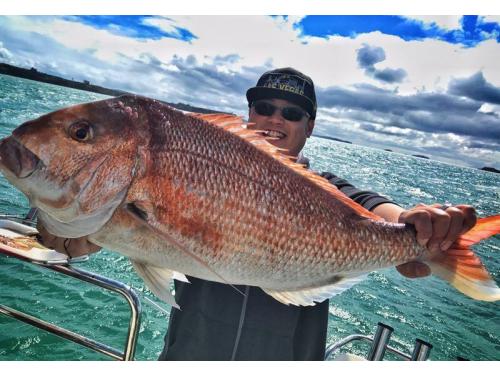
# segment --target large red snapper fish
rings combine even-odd
[[[469,248],[472,244],[500,232],[500,215],[479,219],[475,227],[460,237],[447,252],[431,253],[416,242],[415,230],[410,226],[387,222],[349,199],[326,180],[305,169],[267,142],[265,134],[249,129],[239,117],[228,115],[187,115],[155,100],[134,96],[125,96],[62,109],[23,124],[0,143],[0,168],[6,178],[29,198],[31,205],[39,208],[39,219],[51,234],[63,237],[89,236],[90,242],[126,255],[153,292],[173,306],[175,302],[168,289],[171,277],[187,281],[186,275],[219,282],[257,286],[284,304],[309,305],[322,301],[350,287],[371,271],[414,261],[427,263],[434,274],[446,280],[463,293],[475,299],[493,301],[500,300],[500,291],[478,258]]]

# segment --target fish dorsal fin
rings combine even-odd
[[[239,116],[224,114],[199,114],[191,113],[190,116],[200,119],[232,133],[237,136],[245,140],[263,152],[277,160],[290,169],[301,175],[333,196],[340,201],[354,210],[358,215],[375,220],[382,221],[381,217],[369,211],[349,198],[328,181],[324,178],[307,169],[305,165],[296,163],[297,158],[284,154],[284,150],[277,147],[267,141],[272,139],[267,137],[260,131],[253,128],[254,123],[247,123]]]
[[[179,307],[170,291],[170,282],[175,279],[185,282],[189,282],[185,275],[169,269],[156,267],[132,260],[132,264],[139,275],[148,287],[158,298],[174,307],[179,309]]]
[[[339,294],[365,279],[367,274],[360,274],[345,276],[337,276],[333,283],[319,287],[304,289],[289,291],[278,291],[274,290],[264,289],[262,290],[280,302],[287,305],[306,306],[312,306],[336,295]]]
[[[208,122],[220,127],[232,126],[236,126],[238,125],[243,126],[246,124],[242,117],[229,114],[219,113],[208,114],[194,113],[189,113],[188,115]]]

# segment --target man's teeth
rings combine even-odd
[[[265,132],[265,135],[270,137],[282,139],[283,138],[287,135],[284,135],[286,134],[276,131],[269,130]]]

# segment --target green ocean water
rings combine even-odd
[[[393,268],[370,274],[367,280],[331,300],[327,343],[332,343],[350,334],[372,334],[378,321],[394,327],[390,345],[407,353],[411,352],[416,337],[420,338],[433,344],[431,360],[453,360],[458,356],[474,360],[500,360],[500,304],[475,301],[457,292],[442,281],[433,277],[416,280],[404,279]],[[313,137],[308,142],[304,153],[312,160],[312,169],[330,171],[347,179],[358,187],[380,192],[406,207],[421,203],[448,202],[473,204],[481,217],[500,212],[500,175],[491,173]],[[128,325],[129,309],[124,300],[114,294],[43,268],[0,255],[0,303],[31,314],[117,348],[123,348]],[[21,123],[53,110],[78,103],[101,99],[106,96],[0,75],[0,138],[6,136]],[[169,314],[151,305],[142,296],[147,296],[168,311],[170,307],[160,301],[146,289],[126,258],[109,250],[103,250],[78,267],[127,283],[139,291],[143,306],[142,321],[136,353],[137,360],[155,360],[161,351],[168,322]],[[109,360],[102,355],[0,314],[0,360]],[[29,208],[26,198],[0,175],[0,213],[25,214]],[[500,284],[500,239],[498,236],[474,247],[496,280]],[[350,347],[355,353],[363,354],[368,347],[364,344],[357,344]],[[386,359],[397,359],[389,354]]]

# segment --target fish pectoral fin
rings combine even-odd
[[[138,274],[144,281],[147,286],[158,298],[176,308],[180,309],[173,296],[170,291],[170,282],[174,279],[185,282],[189,282],[185,275],[176,271],[173,271],[169,269],[156,267],[135,261],[131,261],[134,268]]]
[[[262,288],[265,292],[280,302],[287,305],[306,306],[312,306],[336,295],[339,294],[365,279],[367,275],[366,273],[362,274],[358,274],[345,276],[336,276],[334,281],[330,284],[319,287],[309,288],[290,291],[279,291]]]

